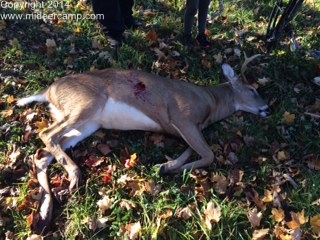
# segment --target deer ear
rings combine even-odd
[[[225,64],[222,65],[222,68],[224,76],[225,76],[232,85],[236,83],[237,81],[238,83],[238,77],[235,73],[231,66],[230,65],[225,63]]]

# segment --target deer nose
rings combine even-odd
[[[266,117],[270,115],[271,114],[271,110],[269,106],[266,105],[262,107],[259,109],[259,115],[262,117]]]

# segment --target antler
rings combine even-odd
[[[247,79],[244,73],[246,71],[247,67],[248,64],[252,61],[258,57],[262,56],[260,55],[262,54],[257,54],[252,56],[248,58],[245,52],[244,53],[245,60],[241,68],[241,76],[244,82],[248,83]]]

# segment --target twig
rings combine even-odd
[[[311,113],[307,112],[304,112],[304,114],[315,118],[320,118],[320,115],[318,114]]]

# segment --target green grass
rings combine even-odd
[[[320,62],[307,54],[311,50],[319,50],[319,36],[320,4],[315,1],[305,5],[295,21],[296,34],[302,48],[300,52],[291,52],[287,40],[270,54],[264,54],[262,36],[265,32],[268,18],[274,2],[265,0],[255,1],[226,1],[225,12],[207,27],[214,48],[207,52],[197,49],[189,51],[182,46],[184,0],[154,1],[136,1],[134,15],[147,25],[142,29],[126,31],[126,43],[118,50],[110,49],[99,27],[98,21],[92,20],[52,22],[7,20],[0,22],[0,139],[0,239],[4,239],[7,232],[14,239],[26,239],[34,233],[30,227],[30,216],[35,216],[39,202],[37,196],[39,188],[33,168],[33,153],[43,145],[36,133],[38,122],[48,118],[48,109],[40,104],[33,104],[26,108],[15,108],[10,96],[16,99],[40,91],[58,78],[69,74],[110,67],[130,69],[139,69],[205,86],[217,84],[222,79],[221,62],[216,60],[219,54],[239,72],[244,59],[244,51],[249,56],[259,53],[265,55],[249,66],[246,75],[249,80],[256,83],[262,96],[267,100],[273,110],[273,115],[266,119],[239,113],[221,122],[214,124],[204,131],[207,140],[214,150],[216,162],[207,169],[160,177],[154,164],[165,162],[164,154],[175,158],[187,147],[183,141],[166,136],[159,137],[151,133],[133,132],[102,131],[90,137],[68,152],[79,166],[83,175],[82,185],[71,195],[62,193],[68,186],[67,175],[59,164],[50,165],[49,179],[65,179],[50,183],[55,192],[53,222],[46,239],[130,239],[133,224],[140,223],[139,239],[245,239],[251,239],[255,230],[269,228],[268,234],[264,239],[281,239],[274,231],[277,227],[290,228],[287,224],[291,219],[291,213],[305,213],[305,218],[310,218],[319,214],[319,171],[312,169],[308,163],[320,160],[319,100],[320,88],[311,82],[313,78],[320,75]],[[62,2],[70,4],[68,8],[42,9],[46,13],[54,12],[69,13],[93,13],[90,4],[77,5],[78,1],[65,0]],[[206,208],[210,202],[222,212],[218,223],[211,222],[212,230],[204,223]],[[308,221],[300,226],[303,239],[315,239],[317,235]],[[262,214],[259,226],[252,227],[247,215],[255,208]],[[131,169],[126,169],[122,160],[137,152],[139,163]],[[275,206],[285,212],[285,219],[277,223],[272,216],[272,210]],[[100,211],[98,201],[107,196],[113,201],[105,211]],[[113,143],[112,152],[105,156],[98,149],[99,144],[104,144]],[[54,39],[58,48],[51,54],[47,53],[46,39]],[[103,161],[97,167],[88,167],[86,159],[93,156]],[[266,189],[273,192],[273,202],[263,202]],[[231,165],[227,160],[230,152],[234,152],[239,161]],[[16,11],[6,8],[5,13],[32,13],[31,9]],[[152,17],[142,14],[145,9],[154,9],[157,13]],[[295,116],[294,121],[288,124],[284,116],[286,112]],[[265,77],[272,80],[265,85],[260,85],[255,82]],[[181,211],[189,206],[191,210],[187,217],[181,216]],[[227,52],[238,48],[242,55],[236,56]],[[157,35],[157,41],[151,41],[149,35],[153,30]],[[297,188],[284,177],[289,175],[298,186]],[[218,2],[213,0],[211,10],[216,11]],[[219,184],[214,178],[215,174],[222,176]],[[165,57],[158,58],[157,51],[161,51]],[[311,117],[304,112],[313,113],[319,117]],[[154,139],[160,139],[159,145]],[[194,154],[193,159],[199,158]]]

